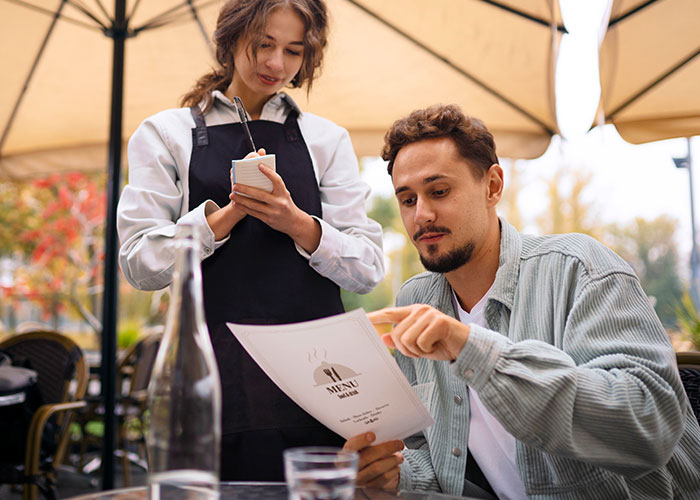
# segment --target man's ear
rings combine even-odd
[[[503,170],[499,164],[493,164],[489,169],[485,175],[486,184],[488,189],[487,200],[489,207],[494,207],[502,198],[504,186],[504,175]]]

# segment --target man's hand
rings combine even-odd
[[[359,453],[358,475],[357,480],[358,485],[393,490],[398,489],[399,473],[399,466],[403,461],[403,456],[400,452],[404,446],[402,441],[398,440],[389,441],[375,445],[370,444],[377,438],[372,432],[349,438],[342,449],[355,451]]]
[[[376,325],[389,323],[394,324],[394,328],[388,333],[382,335],[382,340],[388,347],[397,349],[407,357],[415,358],[422,357],[434,360],[455,360],[466,343],[470,332],[469,326],[425,304],[415,304],[411,306],[388,308],[368,313],[369,320]]]

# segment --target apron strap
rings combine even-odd
[[[207,127],[201,109],[196,105],[189,107],[196,126],[195,133],[196,145],[199,147],[207,146],[209,142],[208,139]],[[296,121],[298,117],[298,113],[293,109],[288,115],[284,125],[284,131],[287,142],[295,142],[299,140],[298,126],[296,128]]]
[[[298,141],[300,139],[299,135],[299,131],[296,123],[298,116],[298,112],[292,108],[289,113],[287,117],[283,126],[286,140],[290,143]]]
[[[196,125],[195,130],[196,145],[199,147],[207,146],[209,142],[208,137],[206,125],[203,114],[201,110],[198,105],[194,105],[190,107],[191,113]]]

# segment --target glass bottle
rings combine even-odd
[[[170,302],[164,335],[157,354],[148,390],[149,423],[146,439],[148,458],[148,480],[151,499],[178,498],[218,498],[218,488],[220,465],[221,413],[221,389],[217,365],[204,316],[202,282],[199,252],[200,245],[194,225],[178,225],[175,241],[175,264]]]

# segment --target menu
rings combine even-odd
[[[403,439],[432,425],[434,421],[408,382],[362,309],[358,309],[347,313],[307,322],[268,326],[227,323],[228,327],[251,356],[276,385],[301,407],[327,427],[346,439],[371,430],[376,434],[376,443],[394,439]]]

